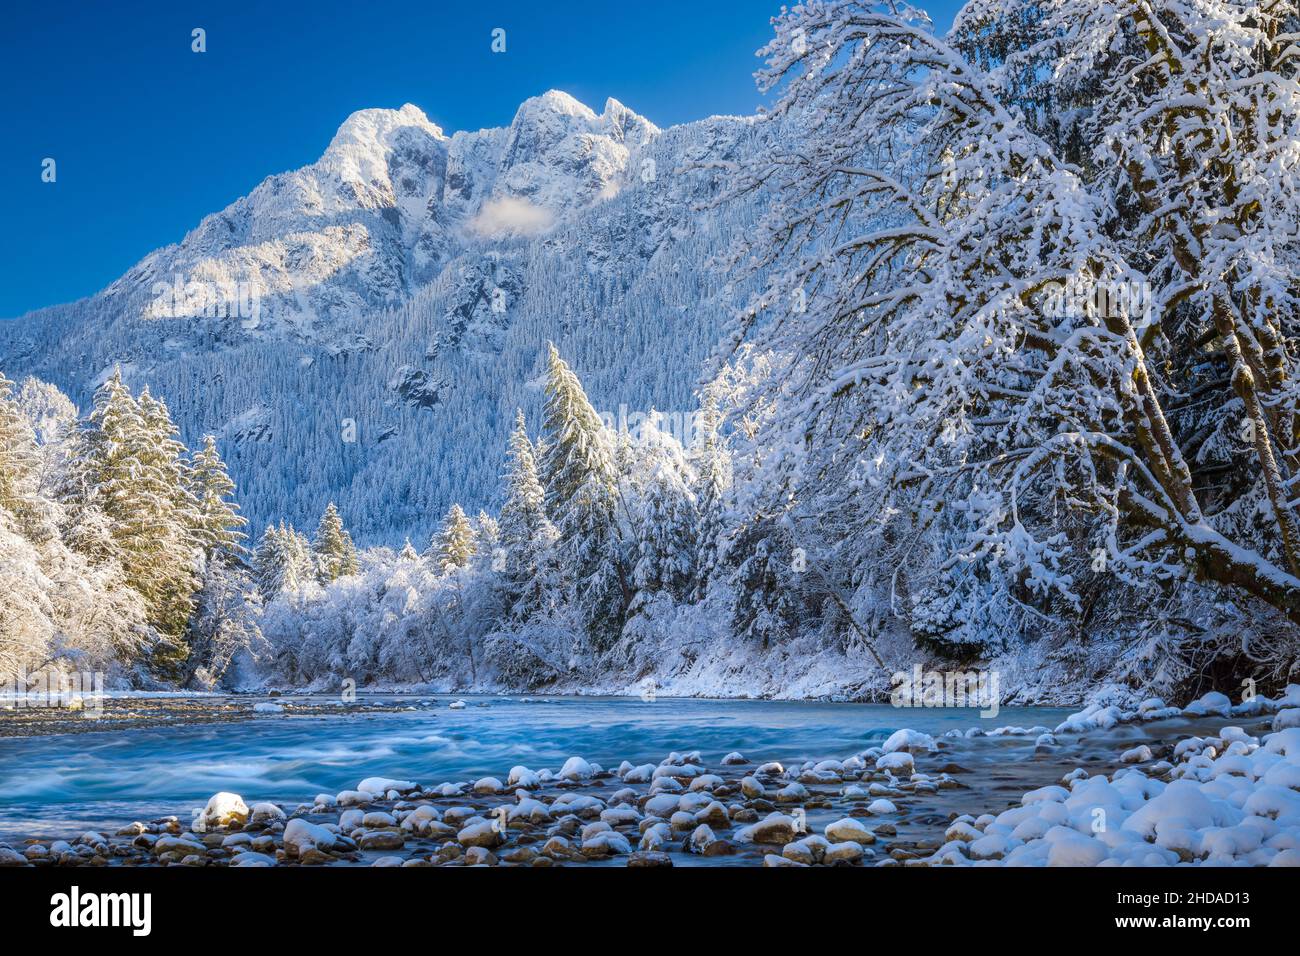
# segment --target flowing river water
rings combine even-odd
[[[451,696],[363,696],[363,708],[343,713],[334,699],[280,698],[284,714],[253,713],[254,698],[189,698],[185,719],[87,732],[0,736],[0,841],[74,836],[88,829],[114,829],[127,822],[174,814],[184,819],[216,791],[234,791],[249,801],[310,802],[316,794],[352,788],[371,774],[413,780],[426,784],[505,776],[513,765],[556,769],[573,754],[614,769],[622,760],[656,763],[672,751],[699,750],[709,766],[734,749],[754,761],[777,760],[788,766],[807,760],[843,758],[882,742],[896,729],[907,727],[933,735],[942,746],[934,764],[958,775],[964,787],[932,794],[911,816],[919,836],[942,830],[951,813],[997,811],[1016,801],[1024,791],[1056,782],[1076,765],[1095,773],[1113,769],[1123,748],[1209,731],[1209,724],[1180,719],[1120,727],[1084,738],[1061,735],[1058,747],[1036,748],[1034,734],[942,739],[948,729],[1055,726],[1071,711],[1059,708],[1006,708],[990,720],[971,709],[901,709],[882,704],[694,699],[467,697],[464,709],[450,709]],[[13,716],[0,710],[0,727]]]

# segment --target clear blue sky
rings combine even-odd
[[[610,95],[662,126],[715,114],[752,112],[760,102],[751,76],[780,0],[625,0],[621,2],[400,2],[393,0],[292,0],[200,3],[183,0],[5,0],[0,19],[0,318],[95,293],[153,249],[178,240],[203,217],[246,193],[267,175],[304,165],[317,159],[344,118],[357,109],[415,103],[447,132],[508,124],[521,100],[553,88],[563,89],[598,110]],[[928,7],[942,29],[950,21],[957,0],[939,0]],[[41,182],[41,163],[48,156],[57,161],[57,182]],[[491,53],[491,30],[506,29],[507,53]],[[191,52],[191,30],[206,29],[207,53]]]

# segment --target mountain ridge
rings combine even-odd
[[[80,405],[116,366],[133,385],[149,384],[171,402],[186,440],[218,434],[254,524],[281,519],[307,523],[329,498],[338,498],[364,542],[397,544],[408,534],[423,536],[453,499],[472,509],[492,504],[505,429],[517,404],[536,416],[538,356],[545,340],[561,342],[607,407],[684,409],[725,314],[715,297],[726,280],[713,261],[753,220],[753,206],[700,212],[696,208],[719,188],[713,174],[688,170],[694,160],[719,154],[754,155],[764,134],[750,117],[713,117],[662,129],[611,97],[599,112],[554,89],[521,103],[509,126],[447,134],[414,105],[359,110],[347,117],[315,163],[266,177],[248,193],[205,217],[179,241],[152,251],[99,293],[73,303],[38,310],[0,326],[0,366],[11,376],[32,374],[58,385]],[[398,488],[373,472],[393,464],[394,441],[438,455],[435,474]],[[392,520],[371,513],[385,485],[401,502]]]

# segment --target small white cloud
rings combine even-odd
[[[545,231],[553,224],[554,218],[550,211],[525,199],[507,196],[485,202],[478,213],[468,224],[469,229],[478,235],[489,238],[510,235],[532,236]]]

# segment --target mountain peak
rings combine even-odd
[[[539,96],[530,97],[522,103],[516,113],[515,123],[519,122],[521,118],[534,115],[540,112],[563,115],[581,119],[590,122],[596,120],[597,116],[593,110],[566,92],[552,88]]]
[[[409,128],[424,134],[435,140],[443,140],[447,138],[440,127],[430,121],[425,113],[413,104],[406,103],[400,109],[370,108],[356,111],[349,115],[336,132],[326,152],[350,150],[359,148],[370,151],[386,151],[395,133],[400,130]]]

